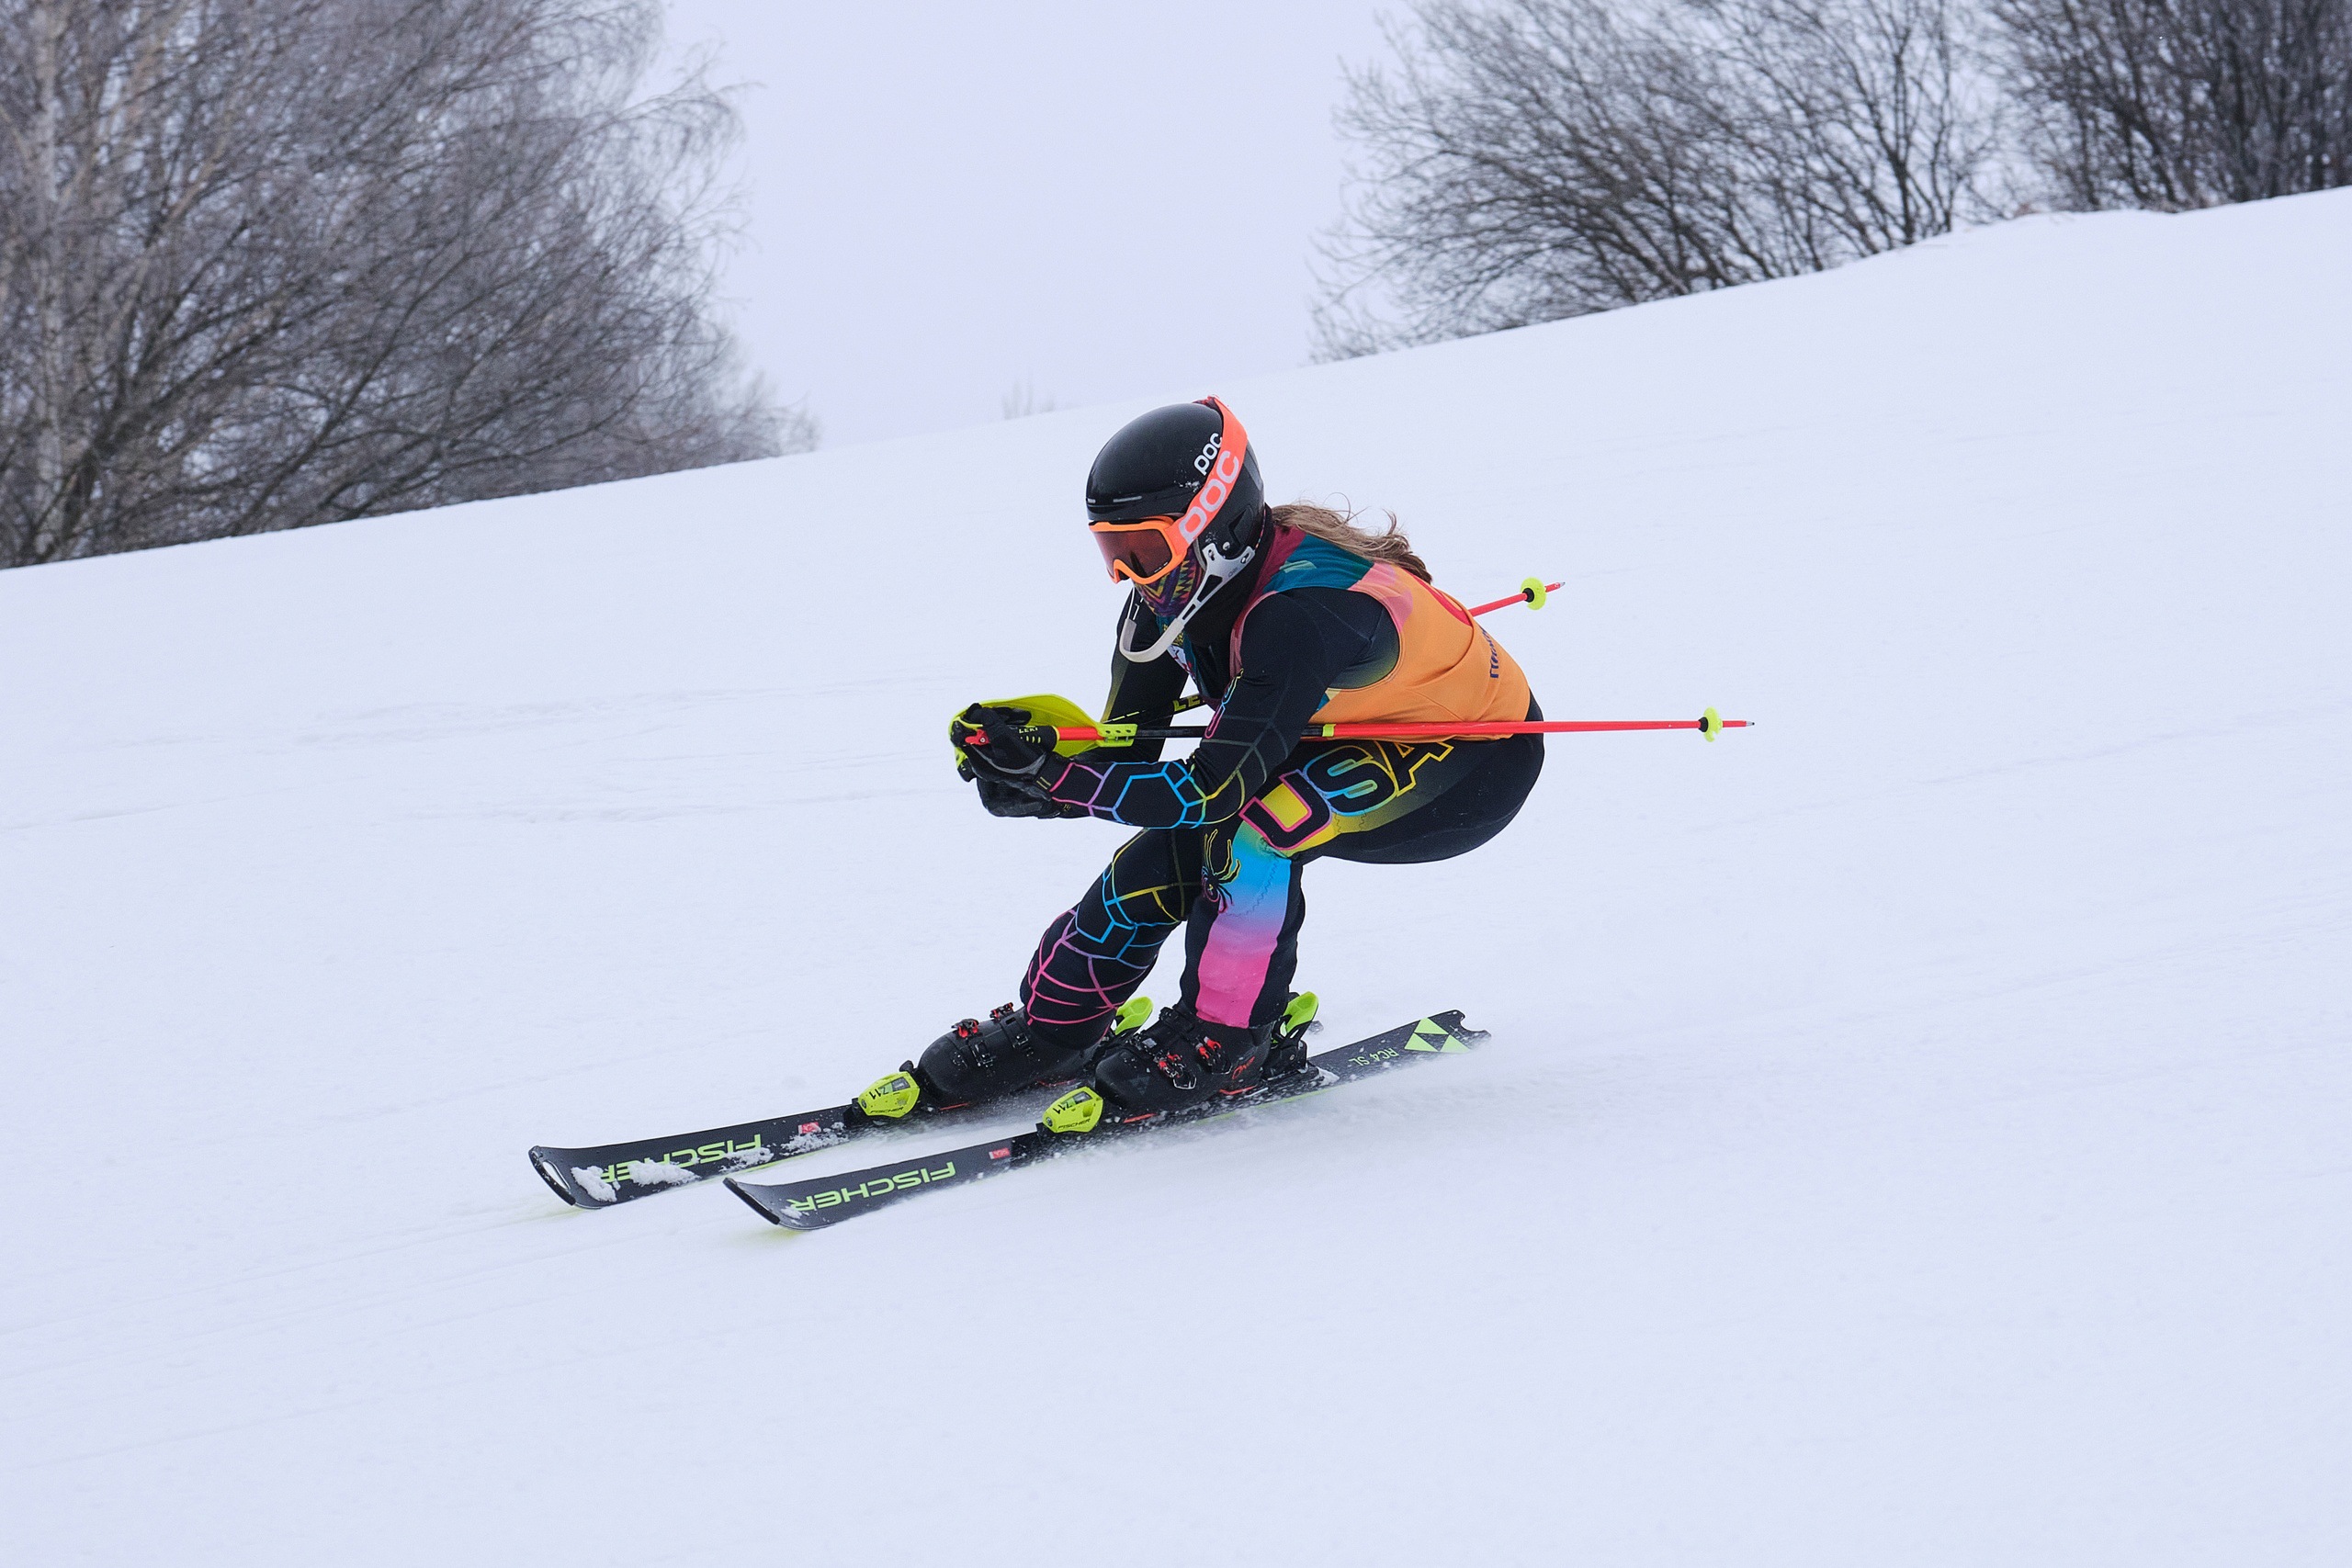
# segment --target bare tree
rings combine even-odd
[[[1697,73],[1698,94],[1688,100],[1711,140],[1736,150],[1742,187],[1769,194],[1767,209],[1792,237],[1809,271],[1916,243],[1991,212],[1982,184],[1995,158],[2000,126],[1989,85],[1973,65],[1961,11],[1948,0],[1692,0],[1682,57],[1700,55],[1717,39],[1711,69]]]
[[[651,97],[637,92],[658,39],[658,11],[646,0],[8,0],[0,6],[0,566],[277,528],[761,456],[812,434],[741,379],[729,340],[706,307],[720,207],[709,175],[734,123],[724,101],[695,78]]]
[[[1987,208],[1979,189],[1997,142],[1994,110],[1973,69],[1957,0],[1668,0],[1654,10],[1620,11],[1600,0],[1423,0],[1412,32],[1391,30],[1396,68],[1351,71],[1340,125],[1366,160],[1347,220],[1330,242],[1317,333],[1324,357],[1490,330],[1826,267],[1942,232]]]
[[[2352,185],[2352,0],[1993,0],[1993,11],[2009,36],[2013,81],[2032,111],[2030,149],[2062,204],[2082,208],[2129,207],[2177,210]]]

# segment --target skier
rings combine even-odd
[[[1130,1117],[1185,1109],[1300,1068],[1305,1050],[1283,1023],[1304,915],[1303,869],[1320,855],[1372,863],[1427,863],[1460,855],[1493,839],[1521,807],[1543,766],[1541,735],[1402,742],[1300,739],[1312,723],[1538,719],[1542,715],[1516,662],[1457,602],[1438,590],[1395,521],[1376,534],[1322,506],[1266,504],[1256,454],[1233,411],[1214,398],[1157,409],[1120,429],[1100,451],[1086,482],[1089,525],[1113,579],[1131,586],[1118,622],[1105,721],[1165,726],[1189,678],[1216,715],[1204,741],[1183,761],[1161,761],[1158,741],[1059,755],[1023,738],[1026,711],[973,704],[950,726],[960,769],[989,812],[1001,817],[1095,817],[1138,829],[1078,904],[1047,928],[1022,981],[1018,1001],[956,1026],[904,1070],[933,1106],[986,1100],[1036,1083],[1086,1076],[1114,1112]],[[1182,999],[1144,1028],[1114,1032],[1114,1020],[1179,924],[1187,927]],[[915,1096],[900,1096],[882,1114],[905,1114]]]

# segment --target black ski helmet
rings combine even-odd
[[[1210,543],[1229,558],[1256,542],[1265,504],[1256,454],[1237,417],[1213,396],[1196,402],[1168,405],[1142,415],[1117,431],[1099,452],[1086,481],[1086,504],[1091,523],[1126,523],[1159,517],[1177,518],[1190,552]]]

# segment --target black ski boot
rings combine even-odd
[[[1078,1077],[1100,1038],[1073,1047],[1032,1027],[1017,1005],[1008,1003],[994,1009],[986,1020],[966,1019],[932,1043],[919,1058],[875,1083],[856,1098],[852,1117],[868,1122],[887,1122],[993,1100],[1026,1088]],[[1111,1021],[1113,1035],[1131,1027],[1149,1012],[1149,1000],[1138,998],[1123,1007]]]
[[[1107,1043],[1091,1064],[1091,1077],[1108,1103],[1109,1114],[1123,1120],[1190,1110],[1223,1097],[1233,1097],[1308,1070],[1304,1040],[1315,1016],[1316,998],[1310,993],[1292,997],[1280,1018],[1254,1027],[1212,1023],[1181,1004],[1166,1009],[1149,1027]]]

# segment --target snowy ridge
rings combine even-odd
[[[0,1239],[0,1506],[12,1560],[190,1564],[669,1563],[751,1551],[845,1562],[2315,1563],[2351,1552],[2351,1014],[2352,689],[2344,433],[2352,426],[2352,191],[2188,216],[2029,220],[1813,277],[1216,388],[1247,419],[1272,491],[1397,509],[1448,588],[1487,598],[1537,570],[1569,582],[1547,611],[1494,620],[1555,717],[1750,716],[1753,731],[1562,739],[1527,813],[1488,851],[1428,868],[1317,867],[1302,975],[1340,1032],[1456,1005],[1494,1040],[1456,1065],[942,1195],[816,1237],[771,1232],[714,1185],[591,1214],[560,1208],[522,1154],[831,1102],[1012,987],[1037,930],[1086,885],[1116,829],[987,819],[944,762],[944,716],[971,698],[1051,688],[1098,699],[1115,601],[1074,520],[1086,460],[1131,407],[339,527],[0,574],[0,1117],[17,1179]]]

